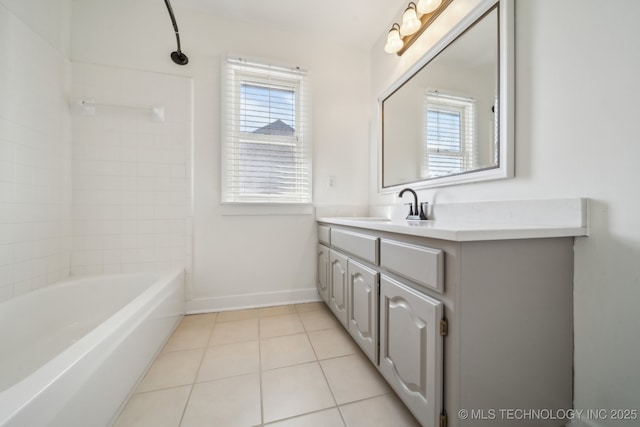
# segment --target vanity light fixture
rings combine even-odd
[[[400,27],[398,23],[394,23],[391,29],[388,34],[386,44],[384,49],[388,53],[396,53],[402,48],[404,44],[401,38],[400,31]]]
[[[433,12],[442,4],[442,0],[419,0],[417,6],[417,11],[422,14],[432,13]]]
[[[402,24],[400,28],[400,32],[403,37],[408,36],[414,34],[419,30],[421,26],[421,22],[418,18],[417,6],[414,2],[410,2],[403,14]]]
[[[403,14],[402,19],[402,25],[394,23],[388,34],[386,43],[384,49],[386,53],[395,53],[399,56],[403,54],[408,48],[426,29],[453,0],[419,0],[417,4],[412,1],[408,5]]]

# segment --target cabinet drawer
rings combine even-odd
[[[318,241],[326,245],[330,245],[330,227],[322,225],[318,225]]]
[[[332,228],[330,233],[331,245],[336,248],[342,250],[371,263],[378,264],[379,243],[379,239],[376,237],[353,232],[335,229]]]
[[[390,240],[382,239],[380,243],[380,265],[390,271],[424,286],[432,288],[440,292],[444,292],[444,252],[441,250]]]

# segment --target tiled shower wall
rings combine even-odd
[[[69,273],[70,235],[70,126],[66,95],[70,73],[70,63],[56,41],[47,39],[29,26],[0,3],[0,101],[0,301],[6,300],[66,277]]]
[[[181,77],[102,66],[73,63],[72,114],[72,218],[72,244],[71,275],[122,273],[163,270],[178,267],[191,271],[191,79]],[[164,121],[160,121],[151,111],[154,106],[164,108]],[[95,108],[82,108],[80,100],[96,102]]]

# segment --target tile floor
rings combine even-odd
[[[116,427],[235,427],[269,426],[284,427],[420,426],[323,303],[310,303],[254,309],[186,316],[171,337],[140,383],[116,423]]]

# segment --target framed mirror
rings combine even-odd
[[[482,1],[379,98],[381,117],[379,189],[383,192],[397,191],[398,187],[410,185],[414,188],[425,188],[512,177],[514,173],[513,154],[513,0]]]

